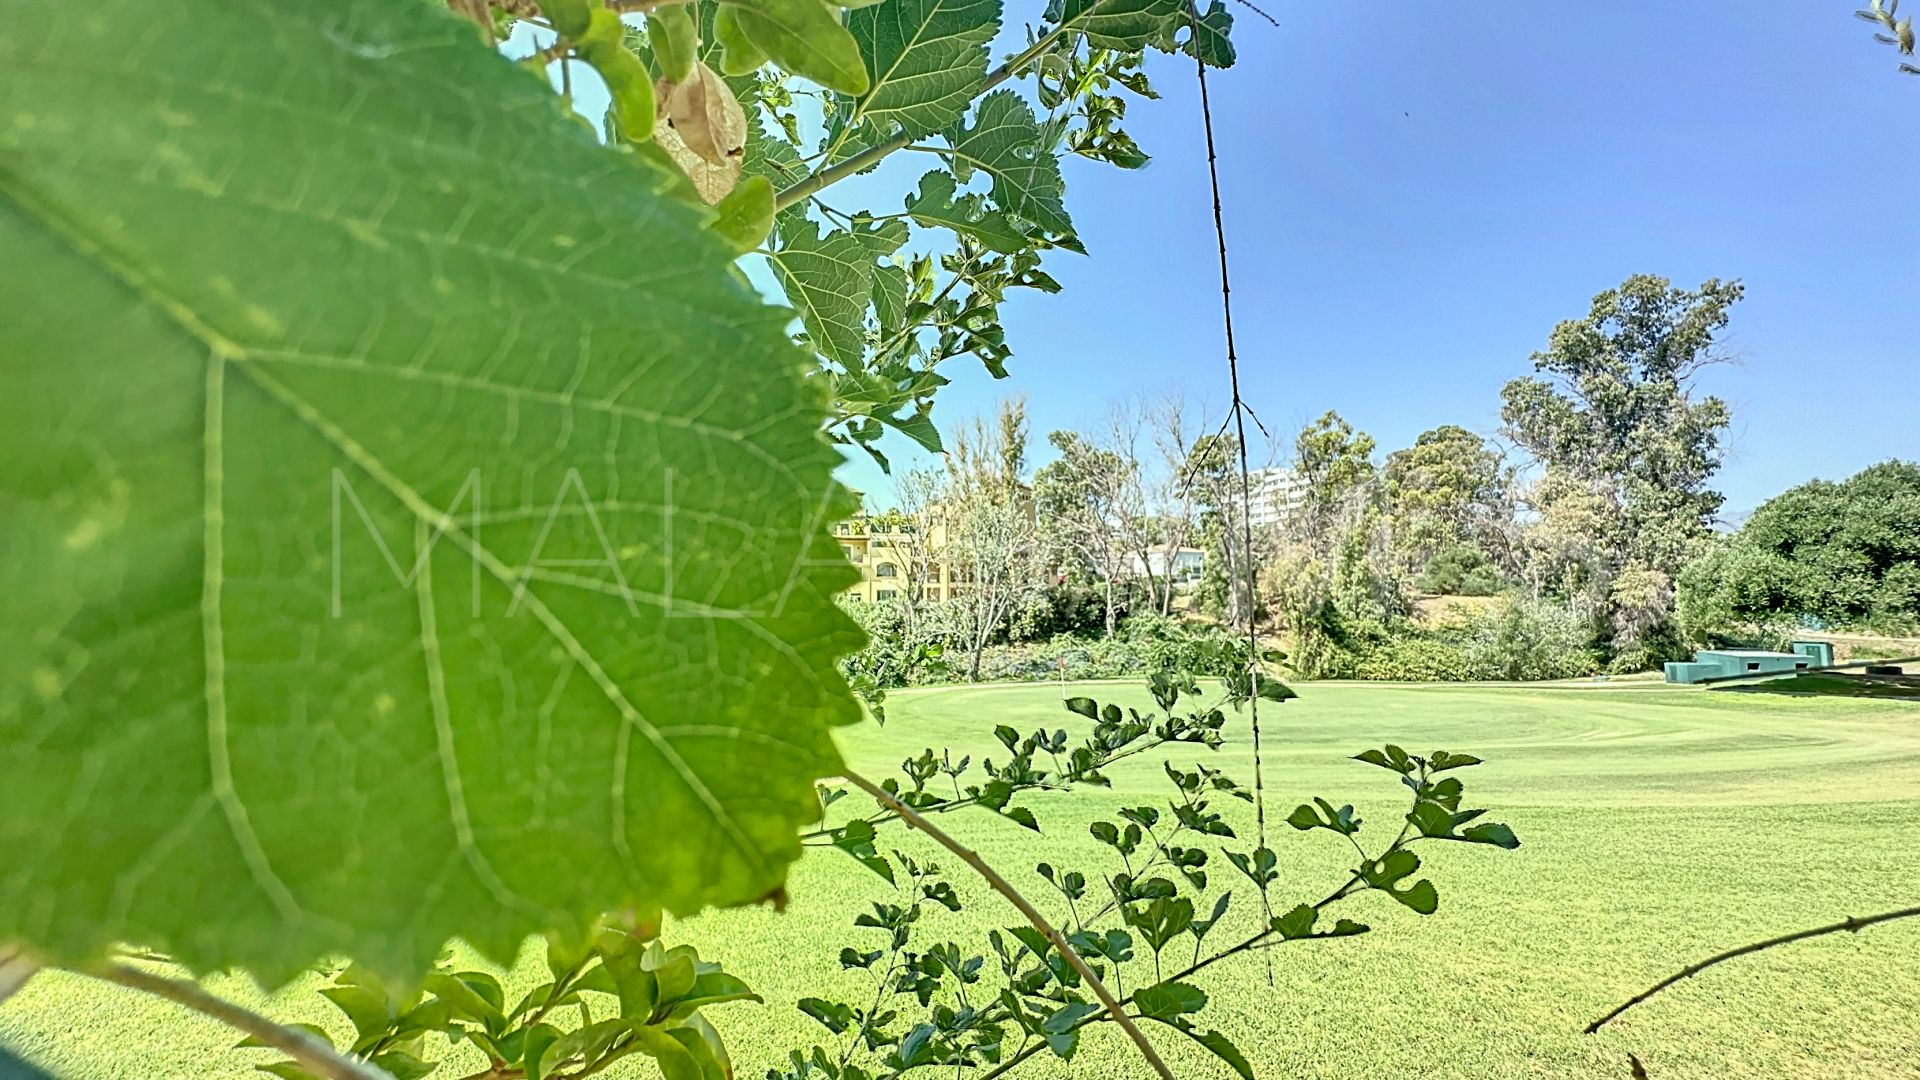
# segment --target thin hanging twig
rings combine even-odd
[[[393,1080],[389,1074],[365,1062],[350,1058],[308,1032],[283,1026],[245,1008],[211,994],[195,982],[156,975],[128,965],[112,964],[84,973],[158,996],[210,1016],[288,1055],[313,1074],[330,1080]]]
[[[918,829],[967,863],[1025,916],[1031,925],[1046,937],[1075,970],[1100,1001],[1113,1021],[1124,1030],[1157,1075],[1164,1080],[1173,1080],[1173,1074],[1146,1037],[1099,978],[1052,924],[1007,881],[979,855],[934,825],[923,816],[883,788],[856,772],[848,771],[842,775],[847,781],[860,788],[896,814],[910,827]]]
[[[1781,935],[1725,951],[1682,969],[1631,998],[1588,1025],[1583,1032],[1592,1034],[1630,1009],[1676,983],[1700,973],[1706,969],[1729,960],[1779,946],[1843,931],[1856,933],[1870,926],[1905,918],[1920,916],[1920,905],[1865,917],[1849,917],[1837,923]]]
[[[1200,43],[1201,30],[1196,2],[1188,0],[1192,52],[1195,60],[1212,200],[1212,213],[1217,242],[1225,344],[1231,392],[1231,415],[1236,430],[1240,481],[1245,630],[1248,649],[1249,703],[1253,755],[1257,842],[1260,849],[1268,848],[1264,794],[1262,741],[1259,712],[1261,669],[1257,632],[1257,573],[1253,557],[1253,527],[1251,517],[1251,485],[1245,419],[1248,410],[1241,393],[1233,318],[1227,244],[1217,164],[1217,157],[1205,63]],[[1268,884],[1259,883],[1264,914],[1271,916]],[[1268,979],[1272,980],[1271,958],[1268,959]]]

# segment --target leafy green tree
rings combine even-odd
[[[1247,551],[1247,533],[1244,524],[1241,478],[1237,470],[1239,440],[1227,433],[1199,437],[1191,444],[1182,473],[1185,484],[1191,487],[1199,510],[1199,527],[1205,559],[1197,597],[1205,609],[1232,624],[1241,626],[1253,601],[1249,588],[1250,568],[1259,564],[1259,553]]]
[[[1111,638],[1116,628],[1116,588],[1130,576],[1124,538],[1132,501],[1129,496],[1137,490],[1138,464],[1113,451],[1094,446],[1084,435],[1069,431],[1053,431],[1047,439],[1060,456],[1035,473],[1034,500],[1043,539],[1088,577],[1103,594],[1104,634]]]
[[[1630,565],[1613,579],[1609,595],[1611,642],[1614,655],[1608,664],[1611,670],[1622,672],[1640,671],[1658,667],[1662,661],[1684,654],[1681,630],[1674,617],[1674,581],[1666,574],[1636,565]]]
[[[1294,472],[1305,483],[1300,505],[1290,524],[1294,539],[1305,544],[1317,557],[1328,557],[1339,543],[1340,534],[1353,524],[1378,473],[1371,457],[1376,445],[1371,436],[1356,429],[1336,412],[1331,410],[1302,429],[1295,439]]]
[[[1709,280],[1693,291],[1674,287],[1667,279],[1639,274],[1596,296],[1586,317],[1561,323],[1532,360],[1540,376],[1511,380],[1501,392],[1507,434],[1545,469],[1534,503],[1560,552],[1553,561],[1562,586],[1577,593],[1610,623],[1618,609],[1664,591],[1705,542],[1722,497],[1708,486],[1722,459],[1721,439],[1730,421],[1726,404],[1717,397],[1695,395],[1690,382],[1704,366],[1726,359],[1718,337],[1744,290],[1740,283]],[[1630,649],[1641,635],[1638,616],[1612,630],[1616,649]],[[1614,596],[1616,579],[1631,568],[1636,571],[1626,595]],[[1573,551],[1570,538],[1584,539],[1583,550]]]
[[[1493,554],[1506,555],[1514,512],[1509,493],[1511,475],[1502,458],[1481,436],[1453,424],[1421,432],[1412,447],[1389,453],[1384,471],[1385,499],[1396,546],[1409,572],[1424,573],[1440,554],[1450,550],[1475,552],[1484,564]],[[1457,579],[1466,570],[1452,572]]]
[[[1024,400],[1003,400],[992,423],[977,417],[954,433],[947,455],[948,477],[939,514],[944,538],[938,554],[951,571],[952,594],[942,606],[947,629],[967,658],[967,679],[978,682],[983,651],[1007,630],[1014,614],[1046,587],[1049,558],[1037,525],[1033,492],[1024,479],[1027,435]]]
[[[1383,505],[1386,491],[1372,457],[1376,442],[1331,410],[1304,428],[1295,438],[1294,472],[1303,483],[1298,504],[1282,526],[1276,553],[1267,570],[1280,612],[1294,643],[1290,661],[1299,672],[1320,678],[1347,673],[1356,636],[1384,634],[1389,623],[1407,614],[1406,575],[1396,560],[1392,523]]]
[[[1682,598],[1691,613],[1690,630],[1728,629],[1727,624],[1798,620],[1903,630],[1920,624],[1920,464],[1895,460],[1877,464],[1840,483],[1815,480],[1778,495],[1758,508],[1737,534],[1682,575]]]
[[[1465,544],[1455,544],[1439,550],[1421,571],[1416,581],[1416,587],[1423,592],[1438,595],[1487,596],[1500,591],[1503,581],[1498,569],[1479,548]]]

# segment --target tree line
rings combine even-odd
[[[1526,374],[1501,388],[1501,427],[1491,436],[1443,423],[1383,457],[1374,438],[1331,410],[1303,427],[1242,490],[1235,439],[1177,393],[1112,401],[1096,423],[1046,434],[1054,459],[1032,470],[1025,401],[1010,400],[951,434],[942,467],[905,472],[895,517],[908,525],[914,567],[892,611],[862,613],[896,656],[902,640],[965,657],[949,674],[975,679],[995,646],[1060,638],[1104,640],[1205,633],[1243,620],[1248,603],[1305,677],[1538,678],[1646,670],[1706,644],[1776,645],[1798,629],[1851,627],[1898,633],[1920,623],[1920,466],[1888,461],[1842,483],[1810,482],[1767,502],[1736,533],[1726,534],[1715,477],[1724,458],[1730,408],[1694,385],[1704,368],[1730,360],[1722,338],[1743,285],[1713,278],[1691,289],[1639,274],[1595,296],[1584,315],[1556,325]],[[928,600],[925,572],[945,561],[958,583],[944,600]],[[1440,596],[1493,597],[1483,604],[1435,604]]]

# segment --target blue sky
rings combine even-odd
[[[1742,363],[1709,371],[1700,386],[1729,400],[1735,417],[1720,486],[1737,512],[1812,476],[1840,478],[1887,456],[1920,457],[1920,79],[1904,75],[1846,3],[1774,0],[1726,6],[1645,2],[1574,5],[1376,5],[1275,3],[1278,29],[1237,8],[1238,66],[1211,78],[1246,396],[1278,437],[1331,407],[1374,435],[1385,452],[1444,422],[1493,432],[1501,384],[1522,373],[1556,321],[1584,314],[1590,295],[1640,271],[1692,285],[1709,276],[1742,278],[1749,288],[1727,338]],[[956,360],[936,413],[944,427],[1010,392],[1027,394],[1035,433],[1097,421],[1110,396],[1175,386],[1220,405],[1227,397],[1204,155],[1191,66],[1160,56],[1150,69],[1163,99],[1134,104],[1129,129],[1155,160],[1139,173],[1070,160],[1067,203],[1091,256],[1052,255],[1047,268],[1066,286],[1061,296],[1025,295],[1005,307],[1011,378],[996,383],[972,360]],[[893,211],[915,177],[881,173],[869,209]],[[884,502],[887,485],[875,468],[853,461],[844,478]],[[896,462],[917,456],[903,439],[886,444]]]
[[[1748,284],[1726,339],[1741,363],[1708,370],[1698,386],[1732,405],[1727,461],[1717,482],[1734,514],[1811,477],[1841,478],[1886,457],[1920,458],[1920,78],[1899,74],[1896,54],[1850,15],[1852,0],[1681,4],[1662,0],[1566,5],[1275,3],[1276,28],[1236,6],[1238,65],[1211,77],[1246,398],[1278,438],[1331,408],[1377,438],[1382,454],[1445,422],[1495,433],[1501,384],[1527,372],[1555,322],[1584,314],[1591,295],[1638,271],[1691,286],[1712,275]],[[1219,411],[1227,397],[1204,151],[1191,64],[1153,53],[1149,68],[1162,99],[1133,103],[1128,129],[1155,160],[1137,173],[1070,158],[1067,203],[1090,257],[1056,253],[1046,267],[1066,288],[1060,296],[1022,292],[1002,310],[1014,357],[1002,382],[966,357],[950,362],[935,416],[944,430],[1009,393],[1027,394],[1040,462],[1047,430],[1096,423],[1114,396],[1176,388]],[[836,208],[896,213],[929,161],[901,153],[877,171],[828,192]],[[890,481],[861,454],[841,474],[877,504],[890,502]],[[1042,4],[1012,0],[996,56],[1011,51]],[[891,435],[882,445],[898,468],[927,460],[915,444]],[[585,76],[581,106],[597,116],[605,102]]]

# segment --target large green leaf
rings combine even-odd
[[[817,222],[796,218],[783,227],[782,241],[769,260],[788,299],[800,313],[807,335],[821,354],[849,368],[858,368],[864,360],[867,343],[866,316],[872,300],[876,261],[898,249],[906,240],[907,228],[896,219],[869,231],[821,230]]]
[[[984,195],[977,193],[958,193],[954,177],[945,171],[933,170],[922,176],[916,193],[906,200],[906,210],[916,223],[926,227],[944,227],[973,236],[990,250],[1011,255],[1031,246],[1025,235],[1004,211],[986,209]]]
[[[1190,17],[1184,0],[1052,0],[1045,13],[1048,20],[1080,32],[1091,47],[1135,52],[1151,45],[1171,52],[1176,33],[1189,27]]]
[[[1031,107],[1013,90],[999,90],[982,97],[975,108],[972,126],[957,125],[946,134],[952,149],[954,173],[963,184],[977,168],[992,176],[992,200],[997,206],[1061,235],[1073,232],[1063,204],[1064,185],[1057,157],[1047,145]]]
[[[781,330],[788,315],[757,300],[698,210],[664,194],[644,163],[596,145],[543,88],[481,45],[472,27],[427,3],[362,0],[290,5],[106,0],[21,13],[0,43],[0,301],[8,326],[0,351],[0,555],[8,593],[0,710],[0,935],[73,962],[124,939],[162,947],[199,966],[242,965],[276,979],[324,952],[347,952],[387,972],[420,972],[455,933],[502,957],[528,932],[618,907],[682,911],[752,901],[778,889],[816,804],[812,780],[841,768],[828,728],[858,716],[833,662],[859,639],[830,597],[853,578],[821,525],[848,507],[820,429],[826,411]]]
[[[825,357],[851,367],[859,365],[866,349],[865,317],[870,301],[873,262],[864,243],[844,230],[830,230],[822,234],[817,222],[801,219],[784,228],[781,243],[769,260],[789,301],[800,313],[803,325],[814,347]]]
[[[1001,0],[888,0],[879,4],[849,12],[848,25],[862,50],[871,88],[856,104],[855,115],[891,133],[897,131],[916,137],[943,129],[961,116],[987,74],[987,46],[999,29]]]
[[[1190,22],[1189,31],[1182,45],[1182,51],[1191,56],[1196,56],[1209,66],[1224,68],[1233,66],[1236,55],[1230,36],[1234,18],[1223,0],[1212,0],[1204,16]]]

